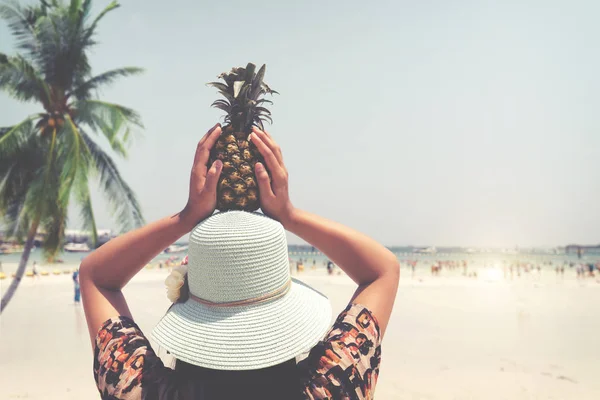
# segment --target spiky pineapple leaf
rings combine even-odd
[[[270,116],[266,115],[261,115],[257,116],[259,120],[260,120],[264,119],[269,121],[270,124],[274,123],[273,122],[272,118]],[[260,129],[263,130],[264,130],[264,126],[263,128]]]
[[[228,93],[230,89],[230,87],[220,82],[211,82],[207,83],[208,86],[212,86],[218,89],[219,91]]]
[[[272,101],[262,98],[266,94],[278,93],[273,90],[263,81],[266,69],[266,65],[262,65],[256,72],[256,66],[249,62],[246,67],[232,68],[230,72],[220,74],[218,79],[222,79],[226,83],[216,82],[211,82],[207,85],[217,88],[221,94],[225,97],[226,101],[221,99],[212,103],[213,107],[218,108],[226,112],[225,122],[233,126],[233,129],[237,132],[247,131],[252,126],[257,126],[264,130],[263,121],[268,121],[272,123],[271,112],[265,107],[259,104],[272,104]]]
[[[248,63],[245,70],[245,76],[244,78],[245,82],[250,83],[253,81],[253,77],[255,76],[255,71],[256,67],[255,64],[251,63]]]
[[[213,106],[218,104],[222,104],[222,105],[231,107],[231,103],[229,101],[221,99],[217,99],[219,100],[215,100],[212,104]]]
[[[233,85],[233,94],[234,98],[238,98],[244,86],[245,82],[243,81],[235,81]]]
[[[271,115],[271,113],[269,109],[262,107],[258,106],[254,108],[257,112],[258,110],[258,114],[261,115],[264,113],[270,115]]]

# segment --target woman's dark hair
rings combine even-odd
[[[206,400],[226,400],[255,399],[268,400],[272,399],[283,400],[298,400],[303,399],[301,383],[295,359],[291,359],[283,363],[263,369],[234,371],[228,370],[218,370],[205,368],[186,363],[180,360],[176,361],[175,369],[180,388],[185,388],[186,395],[185,400],[199,399]]]

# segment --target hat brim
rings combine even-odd
[[[332,312],[329,300],[326,296],[300,281],[293,278],[291,288],[285,296],[272,301],[253,305],[233,307],[221,307],[207,306],[192,299],[173,305],[153,330],[152,335],[155,341],[178,359],[187,363],[207,368],[222,370],[245,370],[266,368],[282,363],[310,350],[327,332],[331,325]]]

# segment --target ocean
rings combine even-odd
[[[467,261],[469,265],[476,267],[499,267],[516,263],[529,263],[544,269],[552,269],[557,265],[576,263],[600,263],[600,254],[585,254],[579,259],[576,254],[534,254],[476,253],[453,252],[449,253],[440,252],[435,254],[422,254],[411,252],[409,247],[403,251],[394,251],[401,263],[417,261],[419,265],[430,265],[437,261]],[[300,251],[297,246],[290,246],[289,256],[292,263],[300,259],[306,268],[310,268],[313,264],[320,268],[325,266],[328,258],[318,251]],[[57,257],[63,262],[55,264],[59,269],[61,264],[72,266],[79,264],[88,253],[74,253],[64,252]],[[0,263],[7,265],[19,264],[21,253],[0,255]],[[27,264],[31,265],[34,261],[41,266],[46,266],[41,249],[33,249]],[[184,258],[187,252],[165,254],[161,252],[150,264],[164,262],[171,257]]]

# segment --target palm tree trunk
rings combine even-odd
[[[17,270],[15,276],[7,290],[2,298],[0,305],[0,315],[4,310],[10,301],[15,293],[20,283],[25,272],[28,259],[32,250],[39,223],[39,218],[34,221],[34,222],[31,226],[29,231],[22,256]]]

